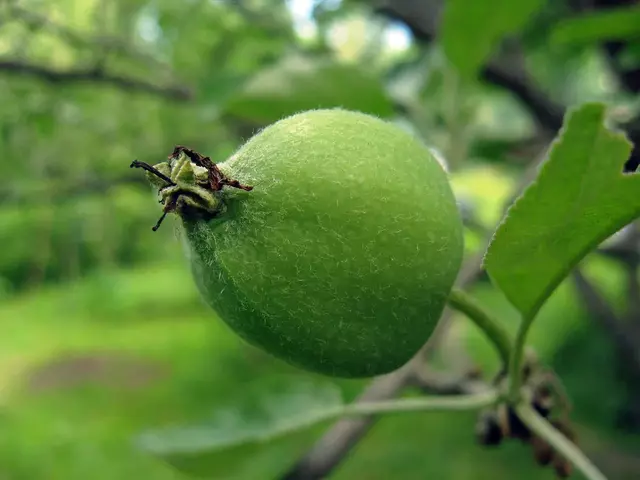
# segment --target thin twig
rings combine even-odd
[[[628,257],[622,264],[626,274],[627,296],[627,306],[625,314],[625,321],[632,325],[640,323],[640,281],[639,274],[640,260],[638,257],[638,246],[640,243],[640,226],[637,222],[628,226],[627,234],[624,239],[624,247],[629,253]]]
[[[335,423],[315,445],[283,476],[281,480],[312,480],[326,477],[348,454],[351,450],[370,429],[374,424],[377,418],[372,416],[355,419],[343,419]],[[421,366],[436,347],[448,329],[452,313],[451,309],[446,309],[436,330],[425,345],[412,360],[399,370],[385,376],[375,379],[355,401],[357,403],[379,401],[396,397],[407,387],[415,383],[415,371]],[[481,273],[481,265],[482,255],[477,255],[470,260],[460,272],[457,284],[463,287],[468,286],[477,280]]]
[[[284,475],[283,480],[312,480],[326,477],[332,471],[374,424],[374,418],[367,417],[359,419],[344,419],[339,421]],[[525,76],[512,74],[494,64],[482,70],[484,80],[511,91],[532,113],[540,125],[553,135],[561,126],[563,121],[564,106],[554,103]],[[356,402],[376,401],[395,397],[407,386],[412,384],[420,386],[420,372],[426,358],[436,346],[443,334],[448,328],[452,313],[448,308],[444,313],[438,328],[428,343],[407,365],[393,373],[373,381]],[[424,43],[429,42],[434,36],[442,2],[430,0],[421,4],[422,15],[413,15],[401,10],[401,6],[415,6],[419,2],[395,1],[378,2],[377,13],[402,21],[409,27],[415,38]],[[483,249],[481,254],[466,263],[459,277],[458,286],[463,288],[473,283],[482,273]],[[534,177],[542,157],[529,168],[529,175]],[[427,9],[439,9],[432,15]],[[519,187],[524,188],[530,182],[526,181]]]
[[[503,88],[509,91],[521,102],[526,106],[540,126],[555,133],[562,125],[565,107],[551,100],[548,95],[535,84],[524,69],[515,69],[514,65],[524,64],[524,60],[514,61],[518,53],[512,50],[507,58],[496,58],[484,67],[481,72],[482,78],[489,83]],[[426,45],[438,36],[438,21],[444,4],[444,0],[431,0],[422,2],[407,0],[385,0],[380,2],[375,9],[377,13],[404,23],[409,29],[417,41]]]
[[[560,129],[562,125],[565,108],[549,99],[524,73],[520,75],[515,75],[497,63],[493,65],[485,67],[481,72],[482,78],[487,82],[493,85],[501,87],[509,91],[525,106],[526,106],[539,125],[548,130],[555,132]]]
[[[640,376],[640,351],[637,347],[637,343],[634,338],[627,324],[620,319],[618,317],[606,300],[583,274],[578,267],[572,273],[572,277],[577,290],[585,307],[592,315],[607,331],[619,348],[629,367],[632,367],[638,376]]]
[[[375,422],[375,416],[356,419],[343,419],[335,423],[291,469],[280,480],[314,480],[326,477],[349,453],[352,449],[368,432]],[[436,329],[429,340],[413,359],[400,369],[392,373],[374,380],[354,402],[378,401],[393,398],[400,394],[406,387],[415,385],[427,359],[440,343],[450,327],[453,310],[446,308]],[[461,289],[467,288],[479,279],[483,272],[482,263],[485,251],[491,239],[491,234],[489,234],[481,251],[465,262],[458,276],[456,284]],[[529,171],[535,171],[545,157],[541,156],[529,167]],[[519,191],[527,186],[527,182],[517,186]]]
[[[578,447],[543,418],[532,408],[528,404],[522,403],[515,407],[518,416],[531,430],[545,440],[559,453],[567,460],[571,462],[588,480],[608,480]]]
[[[453,375],[447,372],[436,371],[425,365],[421,369],[417,369],[414,373],[413,381],[411,385],[419,389],[422,393],[430,395],[458,395],[478,393],[488,390],[491,386],[486,382],[468,375]]]
[[[323,478],[329,474],[348,454],[351,450],[369,430],[374,424],[376,417],[366,416],[362,418],[348,418],[337,421],[307,453],[286,473],[282,476],[282,480],[313,480]],[[356,399],[356,403],[363,403],[379,401],[396,397],[398,393],[402,390],[412,376],[410,364],[400,370],[374,380],[360,396]]]
[[[17,5],[11,5],[9,8],[9,17],[20,21],[33,28],[43,29],[60,38],[69,44],[77,48],[89,48],[117,52],[136,61],[145,63],[151,66],[162,68],[165,72],[170,68],[169,64],[137,49],[124,40],[114,36],[105,35],[98,37],[91,37],[85,36],[64,25],[59,24],[53,21],[46,16],[36,12],[29,10]]]
[[[374,415],[386,413],[406,413],[432,411],[471,410],[475,410],[483,408],[495,403],[498,399],[497,391],[487,390],[482,392],[473,394],[432,397],[409,398],[386,401],[355,403],[346,406],[341,410],[340,415],[350,415],[354,416],[365,415]]]
[[[93,176],[79,179],[72,184],[54,179],[33,184],[26,188],[19,185],[12,188],[0,189],[0,205],[5,206],[9,205],[14,206],[26,207],[30,205],[42,203],[42,196],[48,196],[48,204],[60,204],[71,201],[78,201],[78,197],[102,194],[117,186],[126,185],[136,185],[148,187],[145,178],[138,175],[124,175],[115,177],[104,178]]]
[[[606,56],[612,71],[618,79],[621,86],[631,93],[640,93],[640,67],[622,66],[620,59],[629,45],[629,41],[603,39],[601,46]],[[634,8],[637,4],[637,0],[593,0],[589,2],[568,2],[574,11],[581,14],[587,14],[599,11],[604,12],[617,9]]]
[[[621,58],[631,42],[618,40],[609,40],[605,39],[600,45],[605,54],[607,60],[612,72],[616,77],[620,85],[630,93],[634,95],[640,93],[640,68],[636,65],[632,67],[626,67],[622,65]],[[588,2],[569,2],[569,5],[578,13],[586,13],[594,10],[605,11],[618,8],[627,8],[637,4],[637,0],[592,0]],[[627,128],[627,132],[635,146],[630,157],[625,164],[625,172],[635,172],[640,165],[640,131]]]
[[[562,125],[566,106],[552,99],[537,85],[524,68],[522,59],[518,60],[516,51],[502,58],[498,56],[483,67],[480,73],[481,78],[488,83],[502,88],[510,93],[525,106],[542,129],[555,135]],[[381,0],[375,8],[377,13],[402,22],[408,27],[417,41],[424,45],[429,44],[438,35],[438,22],[444,0],[430,0],[421,2],[414,0]],[[636,129],[626,128],[629,137],[635,146],[624,167],[624,172],[634,172],[640,164],[640,128]],[[600,0],[600,4],[609,3],[630,3],[634,0]],[[640,68],[626,74],[635,76],[633,82],[640,82]],[[622,82],[629,86],[629,82]]]
[[[487,337],[494,345],[499,354],[504,365],[508,364],[511,354],[511,347],[512,341],[500,322],[496,319],[473,298],[465,292],[458,288],[454,288],[451,292],[449,298],[449,306],[464,314],[479,328],[484,332]]]
[[[186,86],[174,85],[162,86],[138,79],[91,69],[81,69],[59,70],[14,59],[0,58],[0,73],[35,77],[51,83],[96,83],[109,84],[125,91],[137,91],[161,96],[169,99],[183,101],[191,99],[193,94]]]

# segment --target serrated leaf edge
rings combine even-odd
[[[491,248],[499,231],[508,221],[511,214],[519,208],[524,197],[530,190],[538,187],[540,178],[548,166],[553,150],[564,141],[564,137],[569,125],[571,117],[580,110],[588,108],[599,107],[600,111],[600,124],[612,136],[624,141],[631,149],[633,145],[626,134],[622,131],[612,129],[606,125],[606,105],[600,102],[587,102],[566,110],[562,126],[546,151],[544,159],[538,167],[536,177],[520,193],[508,208],[492,234],[482,259],[481,267],[491,279],[494,284],[502,291],[497,281],[487,268],[486,262],[491,253]],[[569,262],[556,281],[552,282],[544,291],[540,301],[535,304],[528,313],[522,315],[528,318],[535,316],[550,294],[563,280],[581,259],[594,247],[598,245],[620,229],[609,232],[604,232],[590,243]],[[625,224],[629,223],[640,215],[640,210],[631,213]],[[507,294],[503,293],[513,305],[513,303]]]

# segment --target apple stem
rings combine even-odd
[[[512,348],[512,342],[510,336],[503,326],[470,295],[461,289],[453,287],[448,298],[448,303],[450,307],[459,312],[464,314],[479,327],[492,342],[500,356],[504,366],[508,365],[510,360]]]
[[[515,406],[517,415],[525,425],[530,428],[533,432],[546,441],[558,452],[566,459],[570,461],[584,476],[587,480],[607,480],[604,475],[584,454],[575,444],[560,431],[548,422],[537,412],[530,406],[522,402]]]

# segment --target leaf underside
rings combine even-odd
[[[292,463],[292,451],[305,448],[311,439],[309,435],[313,429],[331,418],[336,411],[344,406],[340,391],[334,384],[299,380],[291,381],[286,380],[283,384],[246,392],[243,397],[223,408],[218,408],[212,417],[197,424],[167,428],[146,432],[137,439],[138,446],[145,451],[162,459],[178,470],[190,476],[201,478],[230,480],[237,478],[275,478]]]

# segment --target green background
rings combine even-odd
[[[526,166],[548,144],[526,104],[480,71],[504,35],[518,34],[531,83],[560,106],[598,99],[611,105],[615,119],[634,119],[638,109],[637,94],[617,81],[615,67],[604,57],[600,43],[614,34],[611,20],[579,23],[568,2],[524,2],[521,10],[499,1],[489,22],[461,0],[446,2],[445,29],[436,39],[414,37],[408,27],[430,23],[406,1],[392,2],[312,1],[32,0],[0,4],[0,413],[0,478],[10,480],[160,480],[184,478],[169,466],[135,448],[135,437],[150,428],[201,421],[230,403],[256,400],[280,378],[317,379],[244,344],[199,300],[171,217],[157,233],[150,231],[161,210],[140,172],[128,169],[133,158],[155,164],[167,157],[175,144],[186,144],[216,159],[224,159],[258,129],[288,114],[311,108],[339,106],[378,115],[406,127],[446,157],[456,195],[472,211],[475,226],[467,229],[467,255],[477,254],[485,234],[492,231]],[[640,477],[640,426],[620,425],[620,411],[634,399],[629,386],[638,381],[620,369],[614,341],[586,311],[571,282],[565,282],[551,298],[531,330],[531,342],[562,377],[571,396],[580,445],[613,480]],[[537,467],[528,448],[515,442],[489,451],[474,443],[475,414],[424,413],[383,418],[330,478],[342,479],[552,479],[553,471]],[[456,319],[452,330],[438,350],[436,364],[454,369],[471,361],[493,374],[497,357],[479,331],[463,319]],[[624,307],[626,282],[620,265],[594,254],[586,259],[585,270],[618,311]],[[245,459],[252,470],[239,478],[254,480],[270,466],[291,463],[322,431],[317,429],[292,446]],[[514,332],[518,314],[484,278],[472,290]],[[638,68],[640,57],[637,29],[625,28],[622,68]],[[355,397],[367,381],[339,381],[346,400]]]

